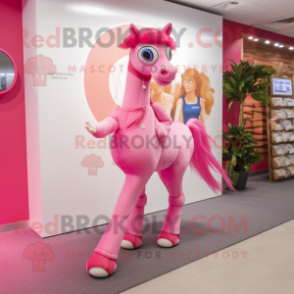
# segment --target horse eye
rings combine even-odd
[[[139,49],[138,54],[138,58],[144,63],[149,64],[153,64],[157,61],[159,57],[159,53],[155,47],[148,45],[150,46],[144,46]]]
[[[172,51],[170,47],[166,46],[166,55],[168,60],[171,60],[172,56]]]

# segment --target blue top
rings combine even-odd
[[[201,108],[200,101],[200,97],[197,97],[197,103],[195,104],[187,104],[185,101],[185,95],[182,95],[181,97],[183,101],[183,113],[184,123],[186,124],[189,119],[194,118],[198,119],[199,121],[200,117]]]

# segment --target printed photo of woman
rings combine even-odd
[[[176,85],[175,90],[175,96],[174,103],[171,116],[176,121],[181,121],[185,123],[191,118],[195,118],[200,120],[205,128],[206,126],[205,122],[210,115],[214,102],[214,95],[215,89],[210,87],[210,81],[204,72],[200,73],[194,68],[189,68],[182,75],[182,83]]]
[[[174,103],[174,95],[171,94],[172,86],[171,84],[165,87],[157,84],[153,79],[151,79],[150,90],[150,98],[151,98],[153,102],[159,103],[167,112],[170,117],[171,115],[172,110]]]

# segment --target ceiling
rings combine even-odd
[[[226,19],[272,31],[286,36],[294,37],[294,22],[286,25],[271,25],[272,22],[290,18],[294,18],[294,0],[236,0],[232,1],[220,0],[167,0],[176,3],[180,3],[187,4],[188,6],[197,8],[221,15]],[[231,4],[231,2],[239,2],[235,5]]]

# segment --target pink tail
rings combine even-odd
[[[235,190],[229,177],[225,171],[220,165],[216,159],[213,155],[211,151],[210,142],[212,139],[208,136],[204,127],[201,122],[197,119],[190,119],[187,124],[192,134],[194,142],[194,149],[192,157],[190,163],[192,170],[196,172],[209,186],[214,192],[218,192],[223,191],[222,184],[217,181],[213,176],[210,170],[210,168],[220,173],[228,185],[230,189]]]

